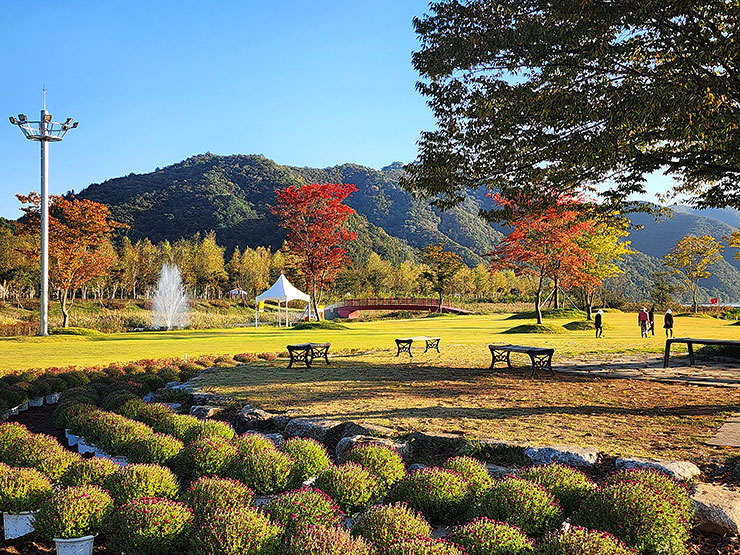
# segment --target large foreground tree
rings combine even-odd
[[[676,191],[689,195],[694,206],[740,206],[740,46],[740,2],[736,0],[587,0],[576,2],[548,0],[445,0],[431,3],[429,13],[414,22],[422,46],[412,59],[423,80],[417,86],[427,98],[438,122],[438,130],[422,133],[419,162],[408,166],[404,186],[444,208],[460,202],[466,190],[485,186],[506,196],[521,191],[547,205],[550,195],[575,191],[609,180],[615,185],[605,196],[616,203],[629,194],[643,191],[646,174],[665,169],[679,182]]]
[[[358,188],[350,184],[307,184],[299,186],[290,186],[276,191],[276,205],[269,208],[271,212],[278,217],[280,226],[286,230],[286,251],[289,257],[294,259],[311,291],[311,301],[316,315],[321,295],[326,285],[332,282],[340,270],[344,267],[347,255],[344,245],[356,237],[355,233],[347,231],[344,227],[345,220],[356,211],[343,202]]]

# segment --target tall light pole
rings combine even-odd
[[[25,114],[19,114],[17,119],[9,116],[10,123],[19,127],[27,139],[40,142],[41,148],[41,246],[40,327],[40,336],[48,336],[48,228],[49,214],[48,191],[49,157],[49,142],[61,142],[69,130],[77,127],[80,122],[73,122],[73,118],[67,118],[64,123],[53,122],[51,114],[46,110],[45,91],[44,92],[44,104],[39,121],[29,121]]]

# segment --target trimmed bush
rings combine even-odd
[[[342,524],[344,515],[336,506],[330,497],[322,491],[311,488],[300,488],[302,489],[287,492],[274,497],[264,508],[266,513],[276,522],[285,527],[288,533],[292,534],[298,532],[302,533],[305,529],[316,526],[336,527]]]
[[[396,484],[389,494],[391,501],[405,501],[413,508],[422,512],[430,522],[446,524],[454,522],[460,518],[469,496],[469,489],[468,484],[460,474],[452,470],[437,468],[426,468],[421,470],[414,472]]]
[[[424,537],[418,537],[413,539],[403,540],[391,546],[385,553],[387,555],[467,555],[454,545],[444,540]]]
[[[518,528],[505,523],[498,522],[482,517],[462,526],[456,527],[449,536],[450,540],[465,550],[466,555],[517,555],[532,552],[533,542],[523,533]]]
[[[241,456],[245,456],[253,454],[257,452],[266,450],[273,451],[277,449],[274,443],[269,439],[263,435],[258,433],[246,433],[244,434],[233,438],[232,443],[237,449]]]
[[[561,534],[548,536],[542,544],[538,546],[535,552],[538,555],[634,555],[634,551],[614,536],[606,532],[592,531],[579,527],[572,527],[566,532]]]
[[[572,523],[592,529],[610,532],[641,554],[652,554],[657,553],[675,555],[687,553],[685,543],[688,537],[683,511],[669,499],[653,489],[637,482],[618,482],[596,490],[584,500],[579,511],[574,514]]]
[[[577,510],[583,499],[593,491],[595,485],[585,474],[578,470],[561,464],[551,464],[542,466],[532,466],[521,471],[517,474],[521,478],[541,485],[551,493],[559,503],[566,515],[570,515]]]
[[[553,495],[542,486],[519,478],[509,477],[495,483],[489,491],[482,496],[474,510],[474,516],[484,516],[494,520],[507,522],[522,529],[528,536],[539,536],[558,527],[563,520],[563,513]]]
[[[35,517],[35,530],[43,537],[49,540],[56,538],[69,539],[98,534],[102,529],[113,509],[113,501],[110,495],[98,486],[92,485],[84,485],[66,488],[56,493],[44,501]]]
[[[152,464],[133,464],[124,467],[108,478],[106,483],[111,494],[118,503],[125,503],[137,498],[150,497],[173,499],[178,495],[179,485],[176,476],[167,468]]]
[[[76,460],[73,464],[69,466],[60,480],[60,484],[66,486],[99,485],[105,484],[108,478],[118,471],[120,467],[115,463],[109,459],[100,457]]]
[[[196,479],[202,476],[217,475],[224,475],[232,464],[238,452],[236,447],[224,438],[214,437],[207,437],[185,446],[180,452],[173,466],[178,474],[186,480]]]
[[[351,531],[354,536],[360,536],[378,548],[381,552],[388,549],[391,545],[399,541],[414,538],[420,536],[429,536],[433,530],[422,515],[413,510],[405,502],[399,502],[391,505],[373,507],[358,517]]]
[[[147,498],[139,498],[123,505],[112,513],[107,530],[110,541],[110,546],[119,553],[142,555],[179,555],[190,552],[187,547],[192,530],[192,511],[184,504],[167,499]]]
[[[125,455],[129,453],[133,445],[144,437],[151,436],[153,432],[151,427],[143,423],[122,417],[113,413],[106,413],[106,417],[100,421],[109,423],[110,427],[97,437],[93,437],[89,438],[102,448],[108,452],[115,455]]]
[[[196,428],[202,423],[199,419],[193,416],[175,414],[170,412],[171,414],[168,419],[161,422],[157,425],[153,426],[158,432],[171,435],[181,440],[185,441],[186,436],[195,428]],[[161,407],[165,409],[167,407]]]
[[[328,453],[326,449],[322,444],[315,440],[310,438],[293,438],[286,441],[281,450],[294,458],[296,464],[295,485],[299,485],[310,478],[316,476],[322,470],[332,464]]]
[[[251,505],[254,497],[253,491],[245,485],[233,479],[212,477],[202,477],[192,483],[183,496],[183,500],[193,511],[195,522],[203,522],[209,519],[214,512],[231,508],[245,507]]]
[[[366,469],[354,462],[348,462],[339,466],[331,466],[320,472],[314,485],[329,495],[344,512],[350,515],[367,508],[378,498],[378,479]]]
[[[43,473],[53,481],[57,481],[64,473],[69,466],[82,457],[67,450],[53,437],[45,434],[30,434],[22,441],[18,442],[12,455],[14,460],[8,462],[14,466],[33,468]]]
[[[604,485],[609,485],[621,482],[636,482],[655,490],[678,506],[685,521],[687,529],[691,529],[694,513],[689,494],[689,488],[682,482],[677,480],[666,474],[654,469],[626,469],[613,473],[604,480]]]
[[[288,455],[273,448],[272,450],[259,450],[253,453],[239,453],[230,468],[231,477],[243,482],[260,494],[265,495],[285,491],[293,483],[296,469],[294,459]]]
[[[0,511],[10,513],[19,513],[37,509],[45,498],[52,494],[52,484],[50,479],[39,471],[28,468],[10,468],[6,471],[0,473]]]
[[[138,463],[152,463],[167,466],[183,449],[183,442],[169,435],[157,433],[153,433],[134,441],[126,451],[126,456],[131,462]]]
[[[101,403],[101,407],[106,410],[109,410],[119,412],[123,406],[132,401],[141,401],[135,393],[127,390],[118,390],[105,397]],[[124,415],[133,418],[126,414]]]
[[[199,421],[198,426],[193,426],[188,430],[183,439],[185,443],[193,442],[205,437],[220,437],[228,440],[233,438],[235,433],[232,427],[225,422],[210,420],[208,421]]]
[[[14,462],[14,454],[18,445],[32,434],[23,424],[5,422],[0,425],[0,462],[10,463]]]
[[[193,541],[191,552],[195,555],[279,555],[281,551],[282,527],[272,524],[269,519],[258,509],[249,506],[216,512],[198,531]]]
[[[374,550],[361,538],[353,538],[349,532],[340,528],[328,528],[320,526],[314,526],[290,537],[286,545],[286,555],[374,555]]]
[[[449,458],[442,467],[459,473],[468,484],[472,496],[476,499],[491,488],[493,484],[493,480],[485,465],[477,459],[467,456],[458,456]]]
[[[252,353],[242,353],[233,356],[234,360],[244,363],[250,362],[254,362],[259,359],[256,354]]]
[[[406,476],[406,468],[403,460],[396,450],[384,445],[368,444],[360,444],[352,449],[346,456],[347,461],[358,463],[369,471],[378,479],[379,485],[379,493],[381,496],[386,494],[394,484]]]

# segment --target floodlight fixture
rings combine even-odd
[[[41,262],[40,313],[40,330],[39,335],[44,336],[48,335],[48,303],[49,299],[48,282],[48,226],[49,216],[48,193],[49,158],[48,146],[50,142],[60,142],[69,130],[77,127],[79,122],[70,125],[74,118],[69,118],[63,123],[52,122],[52,116],[46,109],[45,88],[44,90],[44,105],[38,121],[29,121],[25,114],[18,114],[18,119],[11,116],[9,120],[12,125],[17,125],[27,139],[40,142],[41,146]]]

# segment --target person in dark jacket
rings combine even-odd
[[[664,326],[663,326],[665,330],[666,336],[672,338],[673,334],[674,318],[673,318],[671,309],[667,309],[664,318]]]
[[[648,313],[649,319],[649,327],[650,331],[653,336],[655,335],[655,307],[653,306],[652,305]]]
[[[594,320],[596,338],[599,338],[603,336],[603,321],[602,319],[603,315],[603,311],[599,310],[596,314]]]

